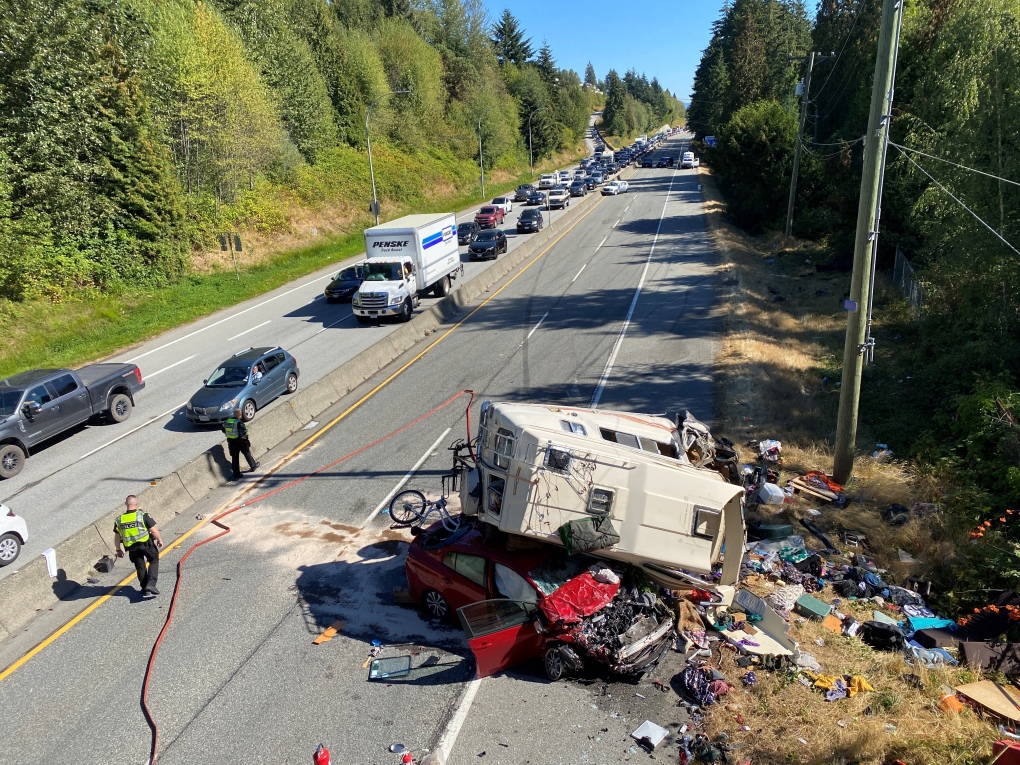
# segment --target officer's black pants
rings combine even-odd
[[[127,550],[129,559],[134,563],[140,585],[142,590],[156,586],[158,577],[159,565],[158,547],[151,541],[134,544]]]
[[[254,471],[256,468],[256,461],[253,457],[250,450],[250,441],[246,438],[238,438],[234,439],[228,439],[228,449],[231,456],[233,475],[234,480],[238,480],[241,476],[240,463],[240,456],[243,454],[248,463],[250,470]]]

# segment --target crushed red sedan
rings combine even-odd
[[[655,667],[672,642],[674,630],[671,611],[653,592],[621,581],[621,574],[608,566],[607,562],[584,556],[568,556],[561,547],[526,541],[521,549],[507,550],[506,542],[486,541],[480,528],[467,524],[451,534],[438,523],[418,535],[409,547],[405,565],[411,597],[435,617],[446,618],[456,611],[476,659],[478,676],[482,678],[535,658],[542,658],[548,679],[557,680],[569,671],[579,671],[591,660],[620,675],[639,675]]]
[[[505,216],[505,212],[503,208],[491,205],[487,205],[480,208],[479,212],[475,216],[474,220],[482,228],[493,228],[503,223]]]

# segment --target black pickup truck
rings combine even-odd
[[[145,387],[139,367],[133,364],[101,363],[87,366],[79,370],[61,369],[39,369],[28,371],[0,381],[0,478],[11,478],[20,472],[28,455],[41,443],[100,414],[116,424],[128,420],[134,405],[134,394]]]

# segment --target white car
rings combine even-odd
[[[628,188],[627,182],[617,180],[611,182],[604,186],[601,192],[604,195],[615,195],[626,192]]]
[[[502,208],[505,214],[508,214],[512,212],[513,201],[511,197],[497,197],[492,200],[490,205]]]
[[[539,185],[539,189],[550,189],[557,185],[558,177],[556,174],[544,174],[540,176]]]
[[[560,182],[566,182],[570,180],[571,176],[569,171],[564,170],[559,172],[559,178]]]
[[[21,548],[28,540],[27,524],[23,518],[17,515],[5,505],[0,504],[0,568],[13,563],[19,555]]]

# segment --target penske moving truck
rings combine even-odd
[[[357,321],[365,322],[384,317],[396,317],[403,321],[409,321],[422,295],[430,291],[439,298],[450,293],[452,280],[463,272],[459,256],[456,219],[453,212],[409,215],[365,230],[364,234],[367,260],[364,265],[364,280],[352,300],[352,309]]]

